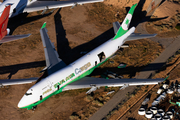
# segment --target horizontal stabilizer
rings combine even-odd
[[[83,78],[79,80],[72,83],[71,83],[65,87],[64,87],[63,91],[77,89],[87,88],[91,88],[92,86],[99,87],[105,86],[112,87],[124,86],[125,84],[130,86],[137,85],[148,85],[157,84],[164,81],[164,79],[163,78],[155,79],[113,79],[97,78],[90,77],[87,77]]]
[[[129,41],[133,40],[142,39],[154,37],[158,34],[144,34],[134,33],[132,34],[125,39],[124,41]]]
[[[120,24],[117,20],[116,22],[113,22],[114,33],[116,34],[119,28],[120,28]]]
[[[3,43],[12,41],[24,38],[28,37],[32,34],[26,34],[24,35],[13,35],[5,36],[1,41],[0,39],[0,43]]]
[[[0,87],[3,86],[11,85],[24,84],[35,82],[38,78],[29,78],[27,79],[8,79],[0,80]]]
[[[27,5],[23,12],[31,12],[38,11],[46,9],[60,8],[64,7],[73,6],[77,4],[83,4],[90,3],[99,2],[103,2],[103,0],[72,0],[74,1],[70,0],[72,1],[37,1],[30,3],[28,4],[30,5]]]
[[[138,33],[134,33],[132,34],[125,39],[125,41],[129,41],[133,40],[142,39],[154,37],[158,34],[144,34]],[[120,23],[117,21],[113,23],[114,33],[116,34],[118,30],[120,27]]]

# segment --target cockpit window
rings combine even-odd
[[[31,93],[25,93],[26,96],[31,95],[33,94]]]

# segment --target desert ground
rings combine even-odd
[[[114,32],[111,24],[116,21],[122,22],[127,12],[127,9],[132,6],[132,4],[140,2],[144,4],[143,11],[148,7],[150,0],[142,2],[138,0],[128,1],[118,0],[120,1],[107,0],[102,3],[88,4],[81,6],[77,6],[72,9],[69,7],[55,10],[52,14],[41,15],[40,12],[35,12],[28,14],[23,14],[10,19],[8,25],[13,35],[20,34],[26,34],[31,33],[30,37],[12,42],[6,43],[0,45],[0,79],[11,79],[24,78],[39,77],[43,74],[39,72],[45,67],[45,61],[44,52],[40,35],[39,30],[44,22],[47,22],[48,35],[55,46],[60,58],[67,64],[72,62],[82,56],[81,51],[90,51],[110,38],[114,36]],[[23,109],[19,109],[17,105],[19,101],[24,94],[34,83],[30,84],[9,86],[0,89],[0,112],[1,114],[0,119],[13,119],[18,120],[35,119],[56,119],[60,120],[73,119],[87,119],[114,95],[106,96],[106,92],[113,90],[117,91],[120,88],[103,88],[99,89],[91,96],[86,95],[85,93],[88,89],[63,92],[50,98],[38,106],[35,111]],[[118,51],[116,56],[108,61],[92,73],[92,76],[98,77],[107,70],[115,72],[125,78],[132,78],[146,65],[155,59],[163,51],[163,46],[147,39],[144,40],[132,41],[126,43],[131,47]],[[124,63],[128,65],[126,71],[120,71],[117,67],[120,63]]]

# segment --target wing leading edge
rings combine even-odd
[[[12,41],[24,38],[28,37],[32,34],[26,34],[24,35],[15,35],[5,36],[1,41],[0,39],[0,43],[3,43]]]
[[[51,68],[54,67],[56,67],[56,69],[60,69],[66,66],[66,64],[60,59],[58,54],[56,50],[55,51],[55,47],[49,38],[48,34],[47,33],[46,24],[45,22],[40,30],[41,37],[43,44],[45,54],[46,62],[46,66],[48,70],[51,70],[47,72],[49,73],[47,74],[53,73],[54,69],[53,72]]]
[[[10,79],[0,80],[0,87],[3,86],[11,85],[24,84],[35,82],[38,78],[29,78],[27,79]]]
[[[122,86],[126,85],[126,84],[130,86],[137,85],[148,85],[157,84],[164,81],[164,79],[163,78],[153,79],[113,79],[97,78],[90,77],[86,77],[84,78],[83,78],[68,85],[63,89],[63,91],[77,89],[87,88],[91,88],[92,86],[99,87],[106,86],[111,87],[115,87]]]

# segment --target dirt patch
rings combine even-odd
[[[172,18],[179,10],[180,12],[180,5],[173,2],[167,1],[164,2],[157,8],[153,14],[153,15],[158,17],[159,18],[167,17],[166,20],[169,21],[171,17]]]
[[[146,23],[146,30],[150,33],[157,33],[159,37],[175,37],[179,35],[180,35],[180,31],[178,26],[180,22],[180,14],[179,10],[180,6],[179,4],[176,4],[171,2],[165,1],[161,6],[157,8],[150,21]]]
[[[105,26],[112,27],[112,23],[116,21],[119,21],[121,23],[124,19],[125,16],[127,12],[125,9],[126,8],[118,8],[118,9],[114,7],[111,5],[106,5],[103,3],[98,3],[96,4],[92,4],[93,8],[92,6],[92,9],[89,9],[88,12],[88,18],[89,16],[88,22],[92,22],[96,24],[98,26],[102,28]],[[92,18],[94,19],[91,19]]]
[[[156,21],[152,22],[148,22],[145,24],[146,28],[146,30],[150,33],[157,33],[159,37],[175,37],[179,35],[180,35],[180,29],[179,31],[178,26],[180,22],[180,14],[178,11],[178,13],[173,16],[173,17],[168,20],[170,21],[164,20]],[[151,19],[158,19],[155,17],[153,18]]]
[[[116,6],[114,7],[121,8],[130,7],[134,4],[139,3],[140,4],[144,4],[142,9],[143,11],[146,10],[149,5],[151,1],[151,0],[142,1],[136,0],[125,0],[127,1],[121,0],[116,1],[118,0],[106,0],[103,2],[107,5]]]

